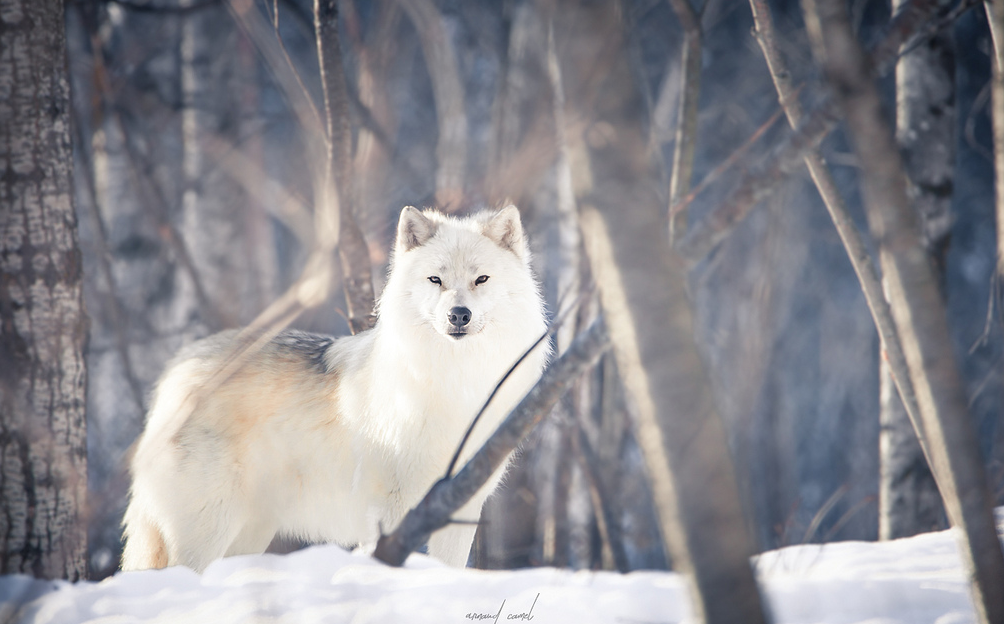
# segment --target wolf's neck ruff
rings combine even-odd
[[[163,423],[177,418],[180,397],[199,389],[227,357],[230,334],[215,335],[181,352],[164,373],[155,391],[147,425],[132,463],[133,483],[125,523],[124,570],[182,564],[200,570],[220,556],[263,551],[277,534],[372,548],[382,527],[391,528],[442,474],[465,430],[503,373],[545,329],[543,303],[530,270],[530,255],[517,209],[511,206],[461,219],[405,207],[400,217],[390,273],[378,305],[379,317],[374,330],[338,339],[293,331],[280,333],[222,386],[199,402],[174,435],[165,437]],[[473,453],[538,378],[549,353],[543,344],[509,378],[483,417],[464,453]],[[476,527],[453,524],[430,539],[430,553],[454,565],[464,565]],[[477,519],[481,505],[500,478],[501,473],[460,512],[463,519]]]

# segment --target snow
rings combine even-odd
[[[676,573],[647,571],[624,574],[539,568],[514,571],[459,570],[421,555],[413,555],[402,569],[387,567],[359,552],[349,553],[335,546],[317,546],[290,554],[234,557],[214,562],[201,577],[187,568],[122,573],[98,583],[36,580],[26,576],[0,576],[0,622],[44,624],[195,623],[308,624],[318,622],[389,623],[494,622],[540,622],[546,624],[672,624],[692,621],[684,580]],[[882,543],[850,542],[794,546],[764,553],[755,559],[755,568],[776,624],[960,624],[976,622],[952,530]]]

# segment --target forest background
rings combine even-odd
[[[583,291],[585,302],[554,337],[559,352],[600,310],[579,234],[576,136],[591,150],[602,150],[621,128],[581,113],[600,98],[562,87],[561,70],[603,78],[620,69],[640,95],[633,122],[644,131],[645,157],[669,233],[670,205],[687,204],[673,220],[678,252],[686,260],[697,342],[725,429],[747,520],[758,551],[795,543],[901,536],[947,526],[932,479],[884,371],[879,336],[844,245],[805,167],[771,171],[789,134],[747,3],[709,0],[689,12],[676,3],[636,0],[618,2],[610,24],[582,26],[559,2],[383,0],[337,3],[337,44],[344,81],[342,178],[343,232],[359,226],[355,246],[343,244],[320,305],[296,307],[291,326],[341,335],[368,321],[349,301],[366,294],[354,266],[372,267],[373,289],[379,294],[398,212],[404,205],[435,206],[458,214],[511,199],[519,206],[532,240],[536,269],[552,314]],[[179,346],[219,329],[249,324],[312,271],[317,251],[327,249],[313,206],[322,205],[327,156],[319,145],[326,102],[311,2],[113,1],[66,3],[66,32],[72,100],[73,190],[83,263],[83,293],[91,323],[86,362],[89,565],[91,578],[107,576],[118,566],[128,450],[140,431],[152,383]],[[993,44],[981,3],[947,4],[902,58],[920,58],[923,85],[897,81],[891,71],[879,82],[889,120],[904,119],[906,94],[924,98],[927,121],[897,129],[897,139],[920,198],[925,246],[940,278],[955,355],[995,504],[1004,504],[1002,336],[997,284],[990,84]],[[632,416],[613,357],[606,354],[528,440],[504,488],[486,507],[471,563],[480,567],[666,568],[667,560]],[[800,101],[810,111],[827,97],[797,2],[771,2],[780,50]],[[859,192],[862,168],[842,125],[820,147],[867,250],[877,257]],[[865,45],[882,39],[893,11],[885,1],[857,0],[849,5],[855,31]],[[747,212],[700,243],[703,228],[751,177],[768,181]],[[603,65],[606,35],[625,41],[627,66]],[[642,209],[625,193],[620,218],[634,220]]]

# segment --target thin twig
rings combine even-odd
[[[690,189],[693,173],[698,123],[698,106],[700,93],[703,39],[699,17],[695,12],[688,0],[668,0],[684,30],[682,51],[681,102],[679,106],[669,191],[669,205],[673,207]],[[669,226],[669,237],[672,244],[686,231],[686,212],[680,209],[670,213]]]
[[[817,511],[814,515],[809,525],[803,535],[801,543],[806,544],[814,536],[822,522],[829,513],[846,494],[850,489],[845,483],[839,487],[824,503]]]
[[[958,527],[959,550],[973,597],[977,620],[985,624],[1004,622],[1004,557],[997,536],[986,474],[967,408],[965,388],[954,359],[945,306],[933,269],[921,242],[919,221],[907,195],[907,181],[901,155],[882,113],[881,99],[868,58],[854,36],[843,0],[803,0],[806,28],[816,56],[845,116],[854,148],[862,164],[862,190],[870,231],[880,245],[879,256],[891,310],[907,359],[931,453],[931,467],[953,526]]]
[[[313,162],[323,162],[324,146],[320,138],[324,137],[322,119],[301,78],[272,24],[268,24],[252,0],[226,0],[228,8],[238,23],[243,28],[262,56],[285,97],[290,104],[299,121],[305,142]]]
[[[779,109],[765,122],[740,146],[703,178],[700,183],[685,196],[679,199],[670,206],[669,213],[672,217],[685,211],[698,195],[715,182],[728,170],[747,154],[752,146],[780,119],[784,111]],[[793,94],[797,96],[798,89]]]
[[[816,108],[806,115],[801,124],[775,149],[773,154],[758,166],[746,169],[735,190],[706,216],[692,226],[687,234],[676,246],[677,251],[691,262],[699,261],[731,233],[736,224],[744,218],[753,207],[771,195],[790,174],[800,168],[806,154],[817,148],[822,141],[835,127],[840,118],[840,113],[832,94],[827,94]],[[878,77],[887,74],[894,66],[903,44],[911,40],[936,18],[941,7],[939,0],[914,0],[896,15],[890,24],[885,35],[872,50],[871,62]]]
[[[818,150],[810,150],[805,156],[805,164],[830,215],[860,284],[886,354],[893,377],[907,413],[916,430],[925,456],[930,455],[922,431],[915,393],[895,325],[874,263],[850,215],[834,180]],[[791,86],[791,76],[777,43],[777,35],[766,0],[749,0],[756,27],[756,36],[764,55],[782,107],[792,128],[798,128],[803,116],[797,93]]]
[[[593,449],[585,430],[580,422],[575,426],[576,432],[572,437],[572,445],[588,484],[596,515],[597,524],[604,546],[609,550],[610,556],[616,569],[624,574],[630,571],[630,562],[626,553],[619,518],[607,495],[599,458]]]
[[[454,477],[438,480],[418,505],[408,512],[395,530],[388,535],[381,535],[373,556],[390,565],[398,566],[435,531],[447,525],[453,513],[462,507],[487,481],[518,445],[547,415],[572,381],[591,367],[610,344],[604,324],[599,319],[585,332],[579,336],[562,356],[546,369],[537,383],[486,442]]]
[[[444,478],[450,478],[464,448],[475,427],[504,383],[527,357],[546,339],[554,335],[569,316],[571,311],[577,309],[581,302],[593,291],[585,290],[579,294],[575,301],[556,318],[551,321],[545,331],[512,365],[499,380],[462,437],[445,473]],[[561,309],[560,300],[557,308]]]

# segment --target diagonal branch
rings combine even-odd
[[[769,158],[756,167],[750,167],[741,178],[736,188],[727,199],[718,205],[702,220],[692,225],[686,237],[680,239],[676,247],[677,251],[692,262],[699,261],[731,233],[732,229],[743,219],[754,206],[771,195],[787,176],[801,167],[806,154],[818,148],[823,139],[834,129],[840,118],[840,112],[833,97],[830,93],[803,120],[796,130],[776,148]],[[936,17],[941,4],[938,0],[914,0],[901,10],[893,19],[883,38],[872,50],[871,59],[877,75],[883,76],[893,68],[903,45],[926,30],[927,25]]]
[[[703,37],[699,17],[688,0],[668,0],[682,26],[685,34],[683,44],[682,62],[683,68],[681,79],[683,85],[675,135],[675,142],[670,183],[670,207],[689,193],[693,172],[697,131],[699,97],[700,93]],[[669,234],[671,242],[675,242],[679,236],[686,232],[686,211],[678,210],[670,216]]]
[[[907,179],[899,150],[885,119],[871,64],[854,36],[843,0],[804,0],[806,26],[815,55],[843,110],[855,150],[862,164],[862,187],[869,227],[878,244],[882,273],[895,324],[902,343],[914,387],[935,476],[953,526],[957,528],[960,554],[969,580],[978,621],[986,624],[1004,622],[1004,554],[998,541],[987,478],[968,410],[964,387],[954,360],[945,305],[921,239],[918,218],[907,197]]]
[[[907,413],[930,463],[929,453],[922,433],[915,393],[909,377],[905,358],[876,268],[849,214],[832,176],[818,150],[811,150],[805,155],[804,162],[831,217],[857,276],[880,337],[893,377]],[[755,26],[755,35],[761,47],[782,106],[792,128],[798,128],[803,116],[802,110],[791,83],[791,77],[777,44],[777,36],[766,0],[750,0]]]
[[[399,566],[436,531],[450,523],[451,515],[461,508],[487,481],[519,444],[547,415],[573,380],[590,368],[609,345],[607,334],[602,320],[598,320],[585,332],[578,337],[564,354],[545,370],[541,378],[482,447],[454,477],[441,479],[434,485],[419,504],[409,512],[393,532],[380,538],[373,556],[390,565]]]

